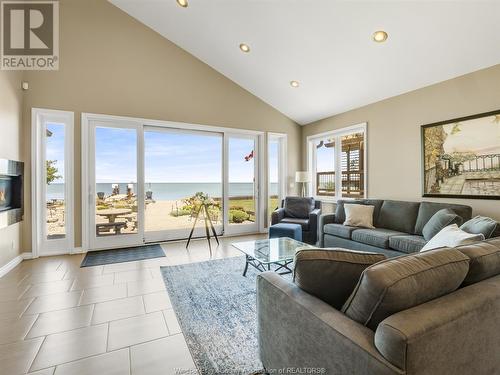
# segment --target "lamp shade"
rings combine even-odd
[[[300,183],[305,183],[310,181],[309,177],[309,173],[306,171],[297,171],[296,174],[295,178],[295,182]]]

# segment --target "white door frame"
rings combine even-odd
[[[32,212],[32,256],[35,258],[40,256],[66,254],[75,252],[74,237],[74,121],[74,112],[37,108],[32,108],[31,115],[31,190]],[[65,124],[64,156],[65,210],[65,237],[57,239],[47,239],[46,224],[47,213],[46,208],[46,169],[45,165],[46,155],[45,141],[46,137],[45,125],[47,122]]]

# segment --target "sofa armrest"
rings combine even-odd
[[[321,210],[322,209],[318,208],[310,212],[309,217],[309,231],[314,234],[311,239],[314,244],[317,242],[318,236],[318,228],[319,218],[321,215]]]
[[[380,355],[373,344],[374,333],[365,326],[353,321],[337,310],[315,297],[307,293],[274,272],[264,272],[257,277],[257,297],[258,333],[260,357],[267,370],[271,373],[278,373],[279,369],[324,369],[325,373],[341,375],[364,374],[378,375],[387,374],[404,374]]]
[[[279,208],[272,212],[271,217],[271,224],[274,225],[278,223],[285,218],[285,209],[283,208]]]
[[[375,333],[375,345],[382,355],[393,364],[410,374],[453,374],[458,375],[495,373],[500,367],[500,336],[498,332],[498,322],[500,318],[500,276],[495,276],[431,301],[397,313],[387,318],[380,323]]]
[[[500,222],[497,222],[497,225],[494,232],[491,237],[492,238],[500,237]]]
[[[324,233],[323,229],[324,225],[335,222],[335,216],[334,212],[329,214],[324,214],[320,215],[319,222],[319,229],[318,227],[319,235],[319,242],[318,246],[320,247],[324,247]]]

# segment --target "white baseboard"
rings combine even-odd
[[[74,248],[71,252],[70,254],[81,254],[87,252],[81,247],[77,247],[79,248]]]
[[[2,267],[0,269],[0,277],[2,277],[12,270],[13,269],[20,263],[24,260],[23,259],[22,255],[18,255],[13,259]]]
[[[21,256],[24,260],[29,259],[33,259],[33,255],[32,252],[23,252],[21,255]]]

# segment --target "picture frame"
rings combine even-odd
[[[421,170],[422,182],[422,197],[429,197],[500,200],[500,110],[428,124],[421,126],[421,150],[422,160]]]

